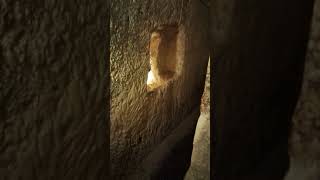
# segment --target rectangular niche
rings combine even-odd
[[[180,70],[179,71],[181,56],[181,50],[182,46],[178,44],[179,38],[179,29],[178,25],[162,25],[154,30],[151,34],[150,41],[150,70],[148,74],[147,87],[147,91],[153,91],[166,84],[175,77],[179,74]]]

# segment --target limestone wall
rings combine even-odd
[[[108,160],[107,101],[106,90],[108,70],[106,66],[108,61],[108,1],[102,0],[85,0],[77,1],[43,0],[15,1],[6,0],[0,2],[0,180],[18,179],[29,180],[52,180],[106,179],[108,172]]]
[[[207,8],[197,0],[167,0],[159,1],[155,0],[147,1],[133,0],[135,1],[120,0],[111,2],[111,56],[110,60],[111,76],[111,130],[110,139],[111,145],[110,150],[113,179],[146,179],[150,178],[178,179],[183,177],[191,157],[193,136],[196,123],[200,113],[200,101],[204,85],[208,59],[207,32],[208,27]],[[177,43],[178,69],[171,80],[163,84],[155,91],[147,92],[147,79],[148,73],[151,68],[149,46],[152,32],[159,27],[172,24],[178,27]]]

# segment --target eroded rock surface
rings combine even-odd
[[[108,71],[105,66],[109,59],[108,52],[108,1],[102,0],[83,0],[79,1],[41,0],[17,1],[5,0],[0,2],[0,180],[18,179],[27,180],[70,180],[105,179],[108,174],[108,133],[107,128],[108,118],[107,113],[108,105],[106,88]]]
[[[209,62],[205,85],[205,90],[202,97],[201,110],[201,114],[198,120],[194,140],[193,145],[193,149],[190,168],[189,168],[184,180],[210,180],[210,60]]]
[[[112,2],[111,7],[111,81],[111,149],[112,179],[182,179],[190,164],[194,131],[200,112],[200,101],[204,86],[208,56],[208,9],[197,0],[163,0],[137,1],[118,0]],[[151,35],[154,30],[164,25],[171,25],[177,23],[178,31],[176,45],[177,49],[176,56],[178,62],[173,78],[153,91],[147,92],[147,75],[151,68],[149,47]]]

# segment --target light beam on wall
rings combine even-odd
[[[151,84],[155,83],[155,81],[154,83],[155,79],[152,71],[150,71],[148,72],[147,85],[151,85]]]

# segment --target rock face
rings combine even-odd
[[[195,129],[200,113],[201,98],[204,89],[209,53],[212,58],[212,87],[213,111],[211,124],[212,138],[212,165],[214,180],[282,180],[289,168],[288,139],[292,117],[295,112],[291,143],[291,170],[286,178],[297,177],[308,180],[318,180],[320,176],[317,172],[320,166],[320,88],[319,84],[320,74],[320,1],[316,1],[306,63],[304,67],[313,1],[290,0],[228,0],[211,0],[209,8],[206,0],[113,0],[110,5],[108,0],[79,0],[70,2],[61,0],[33,0],[25,1],[1,0],[0,8],[0,180],[60,180],[115,179],[145,180],[183,179],[190,164]],[[295,109],[300,91],[304,79],[300,101]],[[304,176],[297,176],[302,169]],[[110,179],[109,164],[112,173]],[[205,97],[204,104],[209,102]]]
[[[307,41],[313,6],[313,1],[286,0],[282,1],[270,0],[255,1],[251,0],[237,1],[211,0],[210,30],[212,44],[211,55],[213,59],[213,107],[214,111],[212,115],[213,120],[211,128],[213,140],[212,145],[213,152],[212,157],[212,163],[214,175],[213,179],[221,179],[270,180],[283,179],[289,166],[288,143],[289,128],[301,86]]]
[[[111,74],[111,116],[110,151],[112,179],[182,179],[190,162],[194,132],[200,112],[200,101],[204,86],[209,51],[208,46],[208,9],[199,0],[165,0],[135,1],[119,0],[111,2],[111,42],[110,46],[111,54],[110,62]],[[150,86],[147,85],[147,78],[151,81]]]
[[[320,107],[320,1],[316,0],[314,8],[314,12],[310,37],[307,55],[304,76],[304,81],[301,96],[295,112],[291,141],[291,157],[292,159],[290,172],[287,177],[287,180],[294,180],[298,179],[311,180],[316,180],[320,179]]]
[[[184,180],[210,180],[210,60],[209,62],[207,72],[204,92],[202,96],[201,110],[201,114],[198,120],[193,143],[193,148],[191,162],[190,166],[186,175],[185,176]]]
[[[107,103],[106,89],[108,72],[106,68],[109,57],[107,55],[109,17],[108,12],[108,1],[100,0],[64,1],[52,0],[44,1],[40,0],[16,1],[5,0],[0,2],[0,136],[0,180],[18,179],[29,180],[58,180],[105,179],[108,174],[108,158]]]

